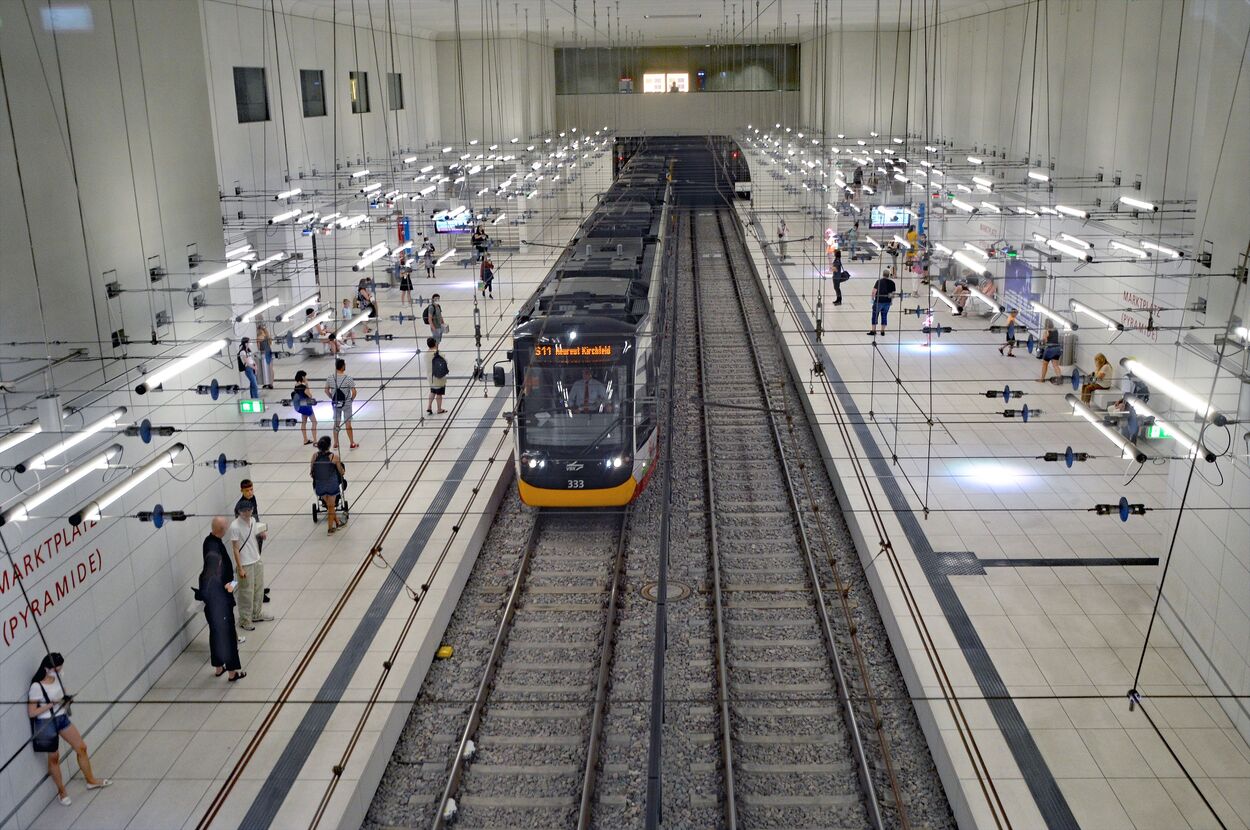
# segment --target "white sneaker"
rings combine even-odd
[[[238,636],[237,639],[237,643],[241,644],[246,642],[247,639],[246,636]]]
[[[66,806],[71,806],[72,802],[71,798],[67,795],[63,796],[58,796],[58,800],[61,805]]]

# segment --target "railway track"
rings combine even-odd
[[[696,328],[705,451],[711,604],[725,827],[886,827],[864,735],[876,731],[872,723],[864,730],[851,699],[854,689],[837,642],[848,635],[832,620],[818,565],[820,537],[803,507],[808,495],[795,461],[784,385],[790,381],[774,337],[762,329],[768,318],[731,228],[732,214],[705,210],[694,217],[692,240],[697,303]]]
[[[512,579],[484,670],[448,768],[441,796],[436,802],[432,825],[436,830],[453,822],[457,828],[589,827],[611,664],[615,622],[621,599],[629,510],[588,514],[539,513],[533,525]]]

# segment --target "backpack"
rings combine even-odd
[[[237,366],[239,372],[245,371],[245,365],[243,357],[244,353],[244,349],[240,349],[236,354]]]
[[[341,406],[347,402],[347,397],[345,392],[336,380],[333,396],[334,405]]]
[[[433,356],[431,365],[434,378],[438,379],[442,379],[448,376],[449,372],[449,367],[447,362],[441,354],[436,352]]]
[[[431,321],[431,312],[433,308],[433,304],[431,304],[426,306],[422,313],[422,317],[423,323],[429,325]]]

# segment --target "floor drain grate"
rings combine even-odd
[[[691,587],[681,582],[670,581],[668,585],[668,601],[672,602],[684,599],[691,595],[692,591]],[[658,583],[653,581],[643,585],[640,590],[640,595],[645,599],[652,602],[657,602],[658,587]]]

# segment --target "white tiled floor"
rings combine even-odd
[[[444,418],[425,418],[424,367],[408,357],[414,342],[399,337],[425,336],[417,305],[418,324],[387,322],[381,328],[397,338],[347,351],[348,369],[361,386],[354,422],[360,450],[345,450],[353,515],[348,528],[332,537],[310,519],[312,496],[306,472],[310,449],[302,446],[297,429],[250,431],[249,467],[230,474],[254,479],[262,517],[270,527],[264,555],[275,621],[257,623],[240,649],[247,677],[235,685],[214,677],[207,661],[207,635],[201,624],[198,635],[108,738],[92,749],[95,770],[116,782],[108,791],[87,793],[79,777],[69,783],[73,806],[51,803],[33,823],[34,828],[194,828],[295,671],[422,463],[427,465],[384,545],[383,556],[396,561],[490,405],[509,391],[480,385],[472,390],[438,448],[429,456],[431,443]],[[510,462],[510,439],[494,461],[503,426],[502,417],[487,432],[427,542],[407,584],[418,587],[430,574],[434,558],[450,543],[448,556],[419,612],[332,799],[323,827],[362,818],[381,768],[357,786],[373,756],[388,756],[408,708],[387,703],[414,696],[473,561],[467,556],[490,521],[489,498]],[[320,644],[285,705],[264,736],[213,826],[236,826],[275,763],[389,571],[371,566]],[[396,643],[412,604],[402,592],[386,617],[314,750],[272,825],[276,827],[306,826],[377,682],[381,664]],[[417,281],[415,295],[439,290],[451,329],[442,346],[453,370],[446,405],[449,410],[466,383],[476,352],[472,335],[474,272],[446,263],[433,282]],[[517,306],[547,272],[559,248],[531,246],[526,253],[497,256],[496,300],[483,300],[483,353],[506,331]],[[278,388],[265,396],[282,418],[291,412],[275,403],[288,395],[294,371],[306,367],[317,388],[333,367],[325,357],[277,363]],[[538,241],[563,244],[576,228],[575,213],[552,200],[541,208],[550,222]],[[606,156],[585,174],[599,191],[611,170]],[[398,313],[398,291],[381,297],[384,314]],[[458,534],[450,529],[469,501],[473,507]],[[324,405],[317,411],[323,434],[331,415]],[[196,512],[229,511],[226,504],[198,507]],[[479,496],[471,494],[485,471],[486,478]],[[379,387],[386,378],[385,405]]]
[[[1116,503],[1122,493],[1150,504],[1165,503],[1165,468],[1145,469],[1131,485],[1124,484],[1121,464],[1084,422],[1064,416],[1063,396],[1072,387],[1036,384],[1037,363],[1022,347],[1013,361],[996,354],[1001,335],[942,313],[937,320],[958,330],[926,350],[918,318],[893,312],[889,336],[875,348],[867,336],[868,294],[880,262],[851,264],[842,307],[826,306],[824,342],[842,381],[831,383],[836,394],[846,390],[861,414],[876,413],[871,430],[881,452],[900,456],[890,470],[934,551],[969,551],[984,559],[1157,556],[1175,517],[1163,510],[1127,522],[1085,511],[1096,503]],[[1157,571],[1154,567],[988,567],[985,574],[947,577],[1069,807],[1081,828],[1204,828],[1219,826],[1143,714],[1126,703],[1155,598]],[[1139,684],[1149,713],[1227,827],[1250,825],[1250,749],[1163,623],[1155,624]],[[1012,828],[1047,826],[1013,754],[984,700],[984,694],[868,461],[864,463],[869,486],[944,667],[954,687]],[[960,818],[969,826],[996,826],[960,735],[944,703],[930,701],[917,704]],[[809,396],[845,492],[843,509],[875,556],[878,537],[849,457],[869,454],[849,424],[853,445],[844,444],[827,391],[816,381]],[[902,631],[899,660],[921,694],[942,695],[891,570],[877,567],[878,603]],[[811,367],[810,333],[797,331],[779,283],[772,289],[779,325],[797,367]],[[793,262],[773,272],[788,280],[808,312],[814,306],[814,265],[805,265],[791,242]],[[1028,424],[999,415],[1006,404],[983,394],[1006,384],[1026,394],[1022,402],[1043,413]],[[1069,445],[1102,455],[1073,469],[1034,458]],[[755,210],[798,210],[775,186],[756,183]],[[753,239],[749,242],[759,273],[765,274],[765,253]],[[905,394],[896,395],[894,373],[904,378]],[[931,414],[939,424],[931,435],[923,420]],[[768,234],[775,219],[760,220]],[[815,246],[806,255],[824,258]]]

